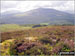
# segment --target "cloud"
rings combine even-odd
[[[27,11],[41,7],[51,8],[63,11],[73,11],[74,13],[74,1],[2,1],[1,4],[1,12],[10,11],[15,10],[19,10],[17,11],[23,12]]]
[[[17,3],[18,2],[10,1],[1,1],[1,12],[3,12],[11,10],[16,9]]]
[[[67,2],[62,5],[54,7],[55,9],[65,11],[73,11],[74,13],[74,2],[70,1]]]

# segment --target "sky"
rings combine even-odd
[[[1,1],[1,13],[8,11],[13,11],[24,12],[35,9],[43,7],[41,8],[49,8],[58,10],[68,12],[72,12],[73,14],[74,10],[74,1]]]

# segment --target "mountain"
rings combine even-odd
[[[15,10],[11,10],[13,11],[6,11],[2,13],[1,14],[2,17],[9,15],[11,15],[20,13],[22,12]]]
[[[53,9],[45,8],[40,8],[32,10],[26,12],[14,13],[9,14],[11,13],[7,14],[4,14],[6,15],[2,14],[0,19],[1,23],[14,24],[38,24],[42,23],[55,24],[74,24],[74,15],[69,13],[64,12]],[[7,13],[8,13],[8,12],[7,11]]]

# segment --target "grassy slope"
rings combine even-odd
[[[0,30],[1,32],[5,32],[15,30],[21,30],[26,29],[30,29],[32,27],[28,27],[20,26],[16,24],[4,24],[0,26]]]

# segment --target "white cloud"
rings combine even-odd
[[[62,5],[54,7],[55,9],[63,11],[73,11],[74,13],[74,2],[70,1],[68,2],[67,2]]]
[[[9,11],[16,10],[23,12],[28,11],[32,9],[35,9],[41,7],[53,8],[58,10],[65,11],[74,11],[74,1],[2,1],[1,4],[1,12]]]
[[[19,5],[18,4],[16,8],[20,10],[21,11],[27,11],[33,9],[40,8],[38,7],[43,7],[47,5],[51,5],[51,3],[47,1],[42,1],[44,2],[40,1],[36,2],[38,1],[27,1],[25,2],[20,2]]]

